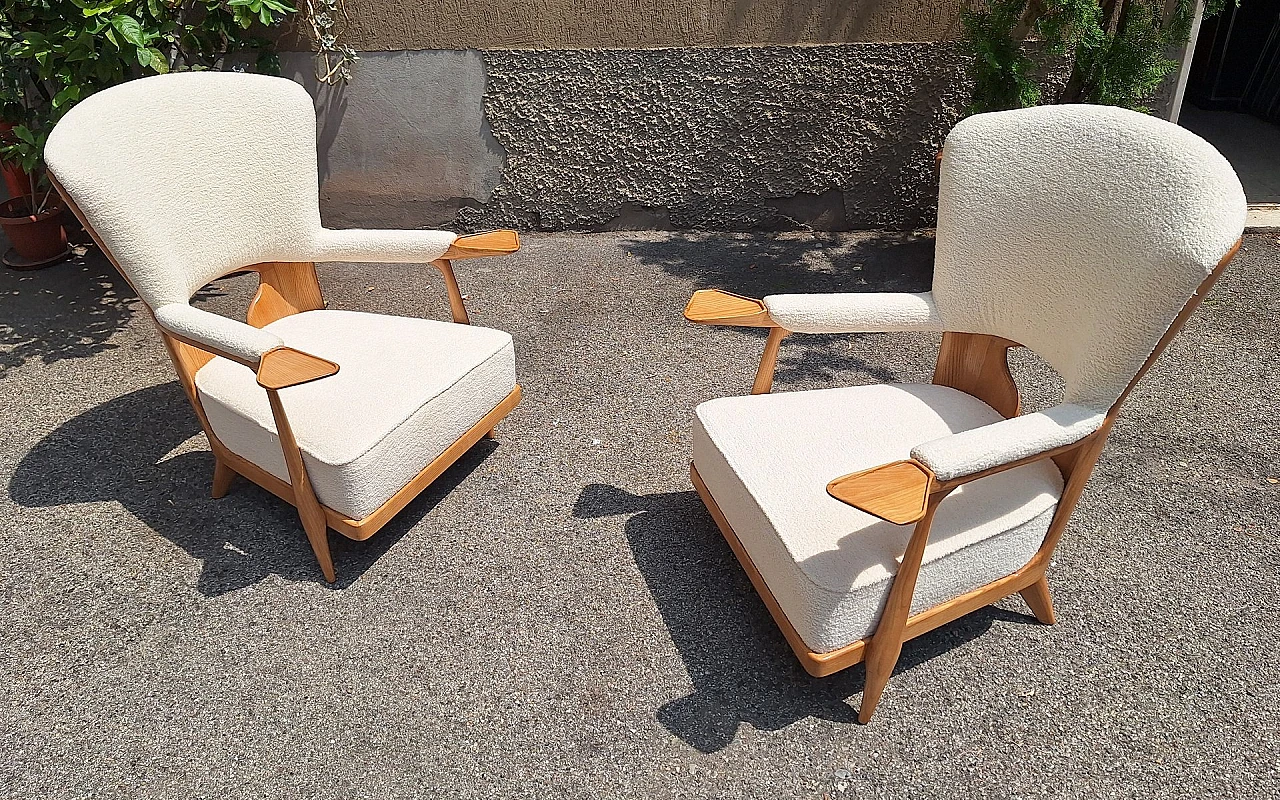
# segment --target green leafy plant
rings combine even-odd
[[[52,193],[40,170],[44,143],[56,122],[77,102],[102,89],[138,77],[180,70],[220,69],[228,66],[231,58],[246,53],[256,53],[255,70],[278,74],[279,66],[268,31],[296,10],[284,0],[0,0],[0,118],[14,127],[0,145],[0,159],[21,166],[31,182],[32,214],[43,210]],[[34,200],[43,186],[43,197]]]
[[[973,113],[1031,106],[1047,102],[1065,103],[1082,102],[1121,106],[1143,111],[1166,77],[1179,65],[1168,55],[1188,41],[1194,17],[1195,0],[988,0],[983,7],[963,13],[964,43],[971,57],[970,74],[974,82],[971,109]],[[1046,60],[1071,56],[1071,73],[1056,95],[1046,98],[1042,84]],[[1218,13],[1227,0],[1209,0],[1205,14]]]

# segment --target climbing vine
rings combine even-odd
[[[306,23],[311,40],[316,48],[315,63],[315,73],[318,81],[329,84],[346,83],[352,78],[351,68],[358,59],[354,49],[342,42],[347,17],[344,0],[304,0],[299,14]]]

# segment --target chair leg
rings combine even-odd
[[[336,577],[329,546],[327,520],[309,479],[302,457],[277,390],[268,389],[267,393],[275,421],[293,492],[293,499],[308,539],[314,552],[326,581],[334,584]]]
[[[492,428],[484,434],[484,438],[490,439],[492,440],[496,439],[496,428]]]
[[[870,721],[900,655],[903,644],[900,633],[887,641],[878,632],[869,644],[868,653],[865,661],[866,671],[863,695],[858,716],[859,723],[865,724]]]
[[[858,718],[860,723],[866,724],[870,721],[900,655],[905,639],[905,626],[911,610],[912,600],[933,519],[939,504],[949,494],[948,490],[930,494],[924,515],[917,521],[890,589],[886,604],[867,649],[864,690]]]
[[[215,458],[215,466],[211,496],[215,499],[219,499],[226,496],[237,473],[229,466],[224,462]]]
[[[1019,593],[1032,611],[1037,620],[1042,623],[1048,625],[1054,624],[1056,620],[1046,576],[1042,576],[1033,584]]]
[[[334,568],[329,545],[327,524],[323,513],[317,506],[313,509],[303,506],[299,506],[299,514],[306,534],[326,581],[333,584],[336,580],[336,572]]]

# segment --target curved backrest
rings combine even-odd
[[[320,226],[316,153],[316,120],[311,98],[300,85],[285,79],[241,73],[195,72],[143,78],[105,90],[82,101],[61,120],[50,135],[44,156],[50,169],[144,301],[153,308],[167,303],[186,302],[197,289],[229,271],[263,262],[298,260],[298,254],[308,252]]]
[[[1066,401],[1105,410],[1118,400],[1192,295],[1241,237],[1247,210],[1243,189],[1230,165],[1211,145],[1183,128],[1136,112],[1105,106],[1059,105],[977,115],[960,122],[946,139],[941,172],[933,296],[948,330],[997,335],[1029,347],[1052,365],[1066,381]]]

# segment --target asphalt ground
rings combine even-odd
[[[459,266],[474,321],[513,333],[526,400],[504,423],[368,543],[332,537],[340,584],[324,585],[293,509],[242,480],[225,500],[209,499],[213,459],[139,301],[96,253],[34,274],[0,270],[0,790],[2,798],[764,797],[1280,797],[1280,545],[1280,302],[1275,294],[1280,239],[1252,234],[1217,289],[1132,396],[1049,571],[1059,624],[1041,627],[1015,596],[909,643],[872,724],[855,724],[863,667],[818,680],[804,674],[688,483],[692,408],[704,399],[747,392],[764,341],[759,331],[694,327],[679,312],[692,289],[716,286],[739,292],[925,289],[932,245],[926,236],[623,233],[530,237],[519,254]],[[928,381],[938,340],[934,335],[791,336],[781,348],[778,391],[882,381]],[[330,306],[447,319],[444,285],[428,266],[323,265],[320,272]],[[1059,385],[1034,355],[1016,350],[1015,367],[1033,408],[1052,402]],[[242,313],[254,279],[233,276],[199,294],[198,304],[221,313]]]

